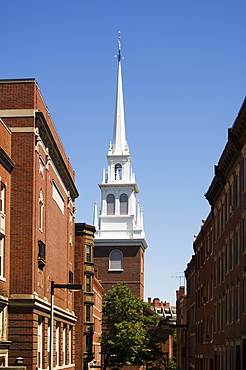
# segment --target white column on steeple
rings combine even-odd
[[[97,232],[98,228],[99,230],[98,223],[98,215],[97,206],[97,202],[94,202],[94,217],[93,224]]]
[[[140,207],[140,203],[138,200],[137,205],[137,211],[136,224],[136,228],[139,229],[141,228],[141,222]]]

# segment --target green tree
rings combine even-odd
[[[115,366],[120,367],[127,365],[145,365],[162,362],[163,358],[163,354],[159,344],[162,339],[159,334],[160,328],[163,324],[160,320],[159,316],[151,314],[147,315],[149,305],[133,295],[130,290],[126,285],[119,283],[110,290],[104,297],[103,312],[103,332],[101,340],[102,351],[104,358],[104,369]]]

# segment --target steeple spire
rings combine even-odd
[[[126,139],[125,125],[124,112],[123,89],[122,82],[122,78],[121,61],[123,58],[121,52],[121,33],[119,30],[118,35],[118,54],[116,55],[118,62],[118,79],[117,83],[116,102],[115,112],[114,131],[112,144],[110,146],[109,150],[109,154],[118,155],[129,154],[129,151]]]

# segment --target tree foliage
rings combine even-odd
[[[148,308],[148,304],[132,294],[130,290],[126,285],[119,283],[110,290],[104,297],[103,312],[103,332],[101,340],[102,351],[104,356],[104,369],[115,366],[120,367],[127,365],[141,365],[151,363],[157,363],[162,361],[163,355],[159,344],[162,340],[160,333],[163,322],[161,322],[159,316],[151,314],[146,315]]]

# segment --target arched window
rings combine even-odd
[[[123,270],[123,253],[119,250],[114,250],[110,252],[109,257],[109,270]]]
[[[122,180],[122,165],[120,164],[116,164],[115,167],[115,180]]]
[[[115,213],[115,196],[113,194],[109,194],[108,196],[107,194],[107,215],[114,215]]]
[[[121,194],[120,197],[120,215],[127,215],[128,213],[128,198],[127,194]]]

